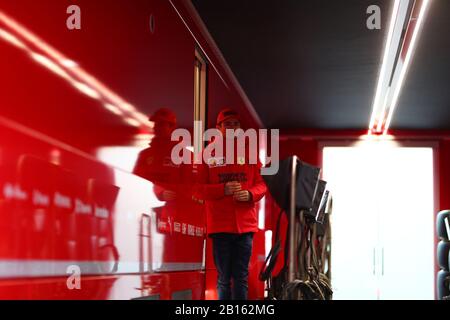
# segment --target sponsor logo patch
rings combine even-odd
[[[215,158],[210,158],[208,161],[208,166],[211,167],[216,167],[225,166],[225,157],[213,157]]]

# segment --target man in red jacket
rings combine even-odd
[[[177,121],[175,113],[167,108],[160,108],[148,119],[154,123],[154,129],[155,135],[148,147],[140,152],[134,168],[133,173],[146,179],[154,183],[154,192],[158,199],[162,201],[173,201],[176,197],[176,187],[180,184],[179,167],[172,165],[171,156],[171,151],[176,142],[171,142],[171,134],[176,129]]]
[[[217,288],[220,301],[230,299],[243,300],[247,299],[248,285],[248,267],[252,250],[253,234],[258,231],[258,223],[255,203],[262,199],[266,191],[266,186],[260,174],[260,164],[251,164],[245,159],[239,157],[238,152],[234,152],[235,157],[233,163],[227,163],[226,158],[226,129],[236,130],[240,128],[239,114],[230,109],[224,109],[219,114],[217,120],[217,128],[222,134],[224,153],[222,157],[213,156],[207,159],[201,174],[203,197],[206,201],[207,221],[207,233],[213,240],[213,250],[214,260],[218,274]],[[231,278],[234,284],[231,290]]]
[[[176,164],[172,156],[172,150],[178,142],[171,141],[171,135],[177,127],[177,121],[175,113],[167,108],[160,108],[149,118],[154,124],[154,131],[155,135],[151,141],[149,147],[140,152],[133,173],[153,182],[153,192],[158,199],[165,203],[159,207],[152,208],[156,215],[156,223],[157,231],[164,234],[159,243],[162,249],[161,262],[168,265],[176,263],[197,262],[201,261],[203,253],[204,229],[205,219],[203,206],[197,199],[193,199],[194,191],[196,190],[194,182],[197,174],[192,165],[188,164]]]

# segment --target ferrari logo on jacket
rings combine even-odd
[[[205,164],[199,170],[199,191],[205,202],[207,217],[207,233],[237,233],[258,232],[258,217],[256,209],[256,203],[263,198],[266,192],[266,186],[260,174],[260,164],[247,164],[244,157],[236,157],[233,163],[227,163],[225,157],[213,157],[206,159]],[[250,201],[239,201],[234,199],[234,195],[225,195],[225,184],[229,182],[238,182],[242,190],[247,190],[250,194]]]
[[[227,163],[225,163],[225,158],[223,157],[213,157],[215,158],[210,158],[208,161],[208,166],[211,167],[223,166]]]

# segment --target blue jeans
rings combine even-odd
[[[248,289],[248,267],[252,251],[253,237],[253,233],[236,234],[228,233],[217,233],[211,235],[213,242],[213,252],[215,265],[218,272],[218,276],[217,285],[219,300],[246,300]],[[231,278],[234,282],[231,290]]]

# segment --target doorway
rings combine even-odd
[[[334,299],[379,300],[399,299],[403,300],[434,299],[434,182],[433,151],[432,147],[403,147],[391,141],[366,141],[350,147],[336,147],[332,146],[323,148],[323,175],[333,195],[332,232],[332,284],[335,292]]]

